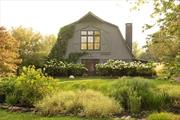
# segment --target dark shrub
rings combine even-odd
[[[0,80],[0,103],[4,103],[5,101],[6,95],[12,93],[15,89],[15,81],[16,77],[7,77]]]

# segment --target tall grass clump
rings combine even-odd
[[[118,102],[113,99],[103,95],[102,93],[90,90],[86,90],[84,91],[64,91],[58,92],[50,96],[45,97],[44,99],[40,101],[36,104],[36,108],[37,108],[40,114],[45,115],[50,115],[67,114],[71,114],[79,116],[92,117],[110,117],[121,112],[122,110],[121,106],[118,103]]]
[[[126,77],[123,77],[123,78],[115,83],[111,95],[117,99],[122,105],[125,110],[132,113],[137,113],[144,110],[159,110],[164,109],[169,101],[168,95],[162,92],[157,91],[155,85],[150,81],[146,79],[135,78],[133,79],[126,79]]]
[[[179,85],[165,84],[163,85],[159,85],[158,87],[160,92],[162,92],[168,94],[168,95],[170,99],[171,106],[175,108],[180,109],[180,86]]]

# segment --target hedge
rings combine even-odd
[[[119,60],[110,60],[105,63],[103,64],[96,64],[96,71],[98,75],[105,76],[154,76],[156,74],[154,70],[154,67],[152,63],[148,63],[136,62],[137,61],[131,62],[127,62]]]
[[[67,76],[72,75],[77,76],[81,76],[85,73],[87,72],[87,68],[85,68],[83,64],[79,64],[67,63],[60,61],[53,59],[55,60],[50,60],[46,62],[45,67],[44,65],[45,71],[46,73],[51,76]]]

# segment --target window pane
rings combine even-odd
[[[87,37],[85,36],[81,36],[81,42],[87,42]]]
[[[95,31],[95,35],[100,35],[100,32],[99,31]]]
[[[99,43],[95,43],[94,45],[94,49],[97,49],[95,50],[100,49],[100,44]]]
[[[88,36],[88,42],[93,42],[93,36]]]
[[[91,50],[93,49],[93,43],[88,43],[88,49]]]
[[[88,31],[88,35],[93,35],[93,31]]]
[[[87,44],[85,43],[81,43],[81,49],[86,50],[87,48]]]
[[[100,42],[100,36],[95,36],[95,42]]]
[[[81,35],[87,35],[87,31],[81,31]]]

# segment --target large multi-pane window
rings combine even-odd
[[[82,31],[81,32],[81,50],[99,50],[100,48],[100,32],[95,30],[84,30]]]

